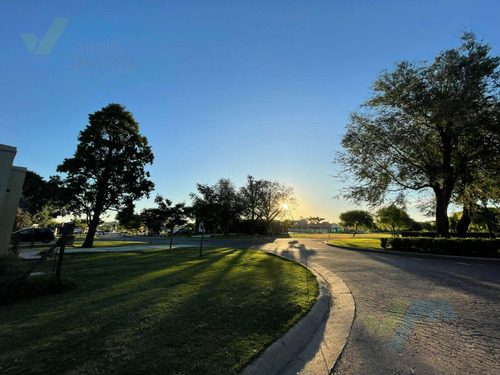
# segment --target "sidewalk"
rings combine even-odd
[[[161,244],[157,245],[150,245],[128,246],[107,247],[87,248],[77,248],[69,247],[65,249],[65,254],[80,253],[95,253],[118,252],[125,252],[140,251],[158,249],[162,249],[169,248],[168,244]],[[40,252],[43,250],[24,250],[19,253],[19,258],[23,259],[27,259],[31,260],[40,258]],[[185,247],[192,247],[192,245],[173,245],[172,249],[176,248]]]

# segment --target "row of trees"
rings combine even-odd
[[[294,189],[278,182],[262,179],[258,180],[248,175],[246,184],[238,189],[229,179],[222,178],[214,185],[197,184],[197,193],[191,193],[192,205],[191,209],[198,222],[202,221],[206,229],[211,232],[216,231],[228,233],[232,225],[239,221],[243,220],[248,221],[250,233],[255,233],[257,221],[262,222],[267,232],[272,221],[279,217],[283,217],[292,211],[296,204]]]
[[[340,214],[341,226],[354,229],[353,238],[360,228],[367,229],[374,229],[376,228],[390,230],[394,236],[398,230],[412,230],[419,231],[424,230],[428,231],[436,229],[431,223],[419,223],[412,219],[403,208],[399,208],[395,204],[391,204],[376,211],[374,215],[367,211],[363,210],[353,210],[344,212]],[[479,231],[483,231],[488,230],[493,237],[495,231],[500,230],[500,210],[495,208],[487,208],[488,214],[486,214],[482,208],[477,207],[476,209],[471,211],[471,221],[470,228]],[[456,212],[450,215],[449,221],[450,229],[456,231],[459,225],[462,212]]]
[[[121,225],[129,228],[138,227],[143,224],[147,227],[151,234],[160,232],[162,228],[168,228],[172,231],[175,226],[185,224],[188,218],[194,219],[196,229],[202,224],[204,231],[211,233],[229,233],[231,229],[244,221],[246,230],[253,235],[259,226],[267,232],[271,224],[277,217],[281,217],[288,212],[289,208],[294,206],[296,201],[293,189],[278,182],[266,180],[258,180],[248,175],[246,184],[238,189],[230,179],[222,178],[212,185],[206,184],[197,184],[197,192],[190,194],[192,202],[191,206],[187,206],[183,203],[172,205],[171,201],[159,195],[155,198],[156,207],[144,209],[141,213],[134,213],[133,204],[126,207],[118,213],[117,218]]]
[[[402,203],[409,192],[432,192],[431,209],[434,213],[438,235],[449,236],[448,208],[451,203],[462,207],[462,214],[457,225],[458,234],[465,234],[471,222],[471,211],[479,205],[484,208],[489,204],[500,203],[500,57],[491,55],[491,46],[477,40],[474,34],[465,32],[461,37],[462,43],[460,47],[442,52],[431,62],[414,62],[404,61],[397,64],[392,72],[383,71],[373,85],[373,96],[351,115],[342,143],[344,151],[338,153],[336,161],[342,166],[342,175],[347,186],[340,195],[357,203],[366,202],[371,206],[381,206],[386,200]]]
[[[218,231],[227,232],[234,223],[241,220],[247,220],[250,224],[250,229],[254,230],[257,222],[262,222],[267,229],[271,222],[295,205],[295,196],[292,188],[275,181],[258,180],[249,175],[245,185],[237,189],[229,179],[221,179],[214,185],[197,184],[197,193],[191,193],[192,204],[189,208],[183,203],[175,204],[159,195],[155,199],[156,207],[147,209],[138,214],[134,212],[134,202],[143,197],[148,197],[155,187],[146,168],[153,162],[154,156],[146,138],[139,133],[139,126],[132,114],[121,104],[110,104],[101,110],[89,115],[89,123],[79,134],[77,147],[73,157],[65,159],[56,169],[64,176],[53,176],[47,182],[35,173],[28,173],[23,194],[25,198],[21,203],[21,212],[25,216],[19,215],[19,224],[25,224],[27,215],[44,212],[52,218],[62,214],[72,214],[76,217],[85,217],[88,225],[88,233],[82,247],[92,247],[95,234],[103,213],[109,210],[118,211],[117,217],[121,224],[129,227],[141,223],[145,224],[151,232],[159,232],[163,226],[172,229],[177,225],[183,225],[189,217],[203,223],[207,231]]]
[[[354,228],[353,238],[360,228],[369,229],[373,229],[376,222],[380,228],[392,230],[391,231],[394,236],[397,230],[406,229],[418,225],[414,220],[413,221],[404,209],[400,208],[393,204],[379,209],[374,216],[370,212],[362,210],[352,210],[341,213],[339,217],[341,221],[340,226],[345,227]]]

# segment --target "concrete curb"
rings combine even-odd
[[[355,312],[355,304],[351,293],[344,281],[320,265],[313,265],[310,269],[317,278],[319,285],[319,295],[315,304],[306,316],[302,319],[283,336],[266,349],[262,354],[242,371],[241,375],[259,375],[263,374],[270,375],[323,374],[328,375],[337,361],[345,346],[354,320]],[[262,250],[274,255],[289,259],[271,251]]]
[[[325,245],[342,249],[346,249],[355,251],[372,252],[405,256],[406,255],[421,256],[435,258],[439,258],[460,259],[469,260],[492,261],[500,261],[500,258],[476,257],[459,256],[439,254],[432,254],[415,252],[397,251],[393,251],[380,249],[370,248],[358,248],[354,247],[331,244],[324,240]]]

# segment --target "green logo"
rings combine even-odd
[[[458,318],[450,302],[445,300],[415,300],[412,302],[405,300],[399,300],[393,304],[387,317],[381,322],[374,316],[369,315],[361,318],[363,322],[370,334],[375,334],[381,336],[388,336],[392,335],[391,339],[387,346],[388,349],[402,349],[420,319],[432,322],[439,321],[456,321]]]
[[[34,49],[34,54],[49,54],[57,41],[66,27],[70,20],[69,18],[56,18],[51,25],[39,44],[37,36],[33,33],[21,33],[20,35],[26,47],[31,54]],[[36,44],[38,44],[38,46],[35,51]]]

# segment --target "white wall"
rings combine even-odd
[[[21,194],[27,168],[11,166],[16,154],[16,148],[0,144],[0,255],[7,255],[12,229],[14,223],[18,205]]]

